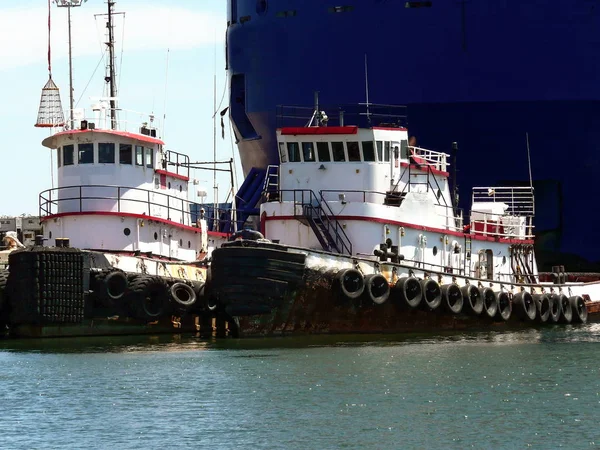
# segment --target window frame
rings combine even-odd
[[[77,161],[78,165],[90,164],[94,164],[95,160],[94,155],[94,143],[77,143]],[[89,155],[91,150],[91,161],[84,161],[82,155]],[[82,151],[82,146],[84,148]]]
[[[134,149],[132,144],[130,143],[119,143],[119,164],[122,165],[133,165],[133,159]],[[124,160],[123,156],[124,150],[124,148],[126,152],[128,146],[129,148],[129,162],[123,162]]]

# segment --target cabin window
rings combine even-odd
[[[115,163],[115,143],[98,143],[98,163]]]
[[[318,142],[317,145],[317,150],[319,161],[323,162],[327,162],[331,161],[331,159],[328,142]]]
[[[381,141],[376,141],[377,155],[377,157],[378,161],[382,162],[383,160],[383,142]]]
[[[390,160],[390,142],[388,141],[386,141],[384,147],[384,160],[385,162],[389,162]]]
[[[332,147],[333,160],[337,162],[346,160],[344,150],[344,146],[343,142],[333,142],[331,143]]]
[[[145,151],[146,168],[152,168],[154,167],[153,162],[153,150],[150,148],[146,148]]]
[[[135,159],[136,165],[141,166],[145,165],[144,164],[144,148],[141,146],[136,145],[135,148]]]
[[[120,144],[119,147],[119,153],[120,155],[119,160],[120,164],[127,164],[131,165],[132,163],[132,145],[130,144]]]
[[[372,141],[363,141],[362,144],[363,156],[363,160],[366,161],[375,161],[375,153],[373,143]]]
[[[71,144],[63,146],[63,165],[65,166],[74,164],[74,145]]]
[[[299,162],[301,161],[300,157],[299,144],[296,142],[288,142],[287,144],[289,160],[291,162]]]
[[[78,164],[93,164],[94,160],[94,154],[93,143],[78,144]]]
[[[287,156],[287,154],[285,150],[285,144],[281,142],[279,144],[280,161],[281,163],[285,163],[288,161]]]
[[[62,157],[62,149],[63,148],[59,147],[57,153],[57,163],[59,169],[61,167]]]
[[[408,143],[407,140],[402,140],[401,143],[401,155],[402,159],[408,159],[409,157],[408,151],[409,151],[408,147]]]
[[[312,142],[303,142],[302,144],[303,160],[306,162],[314,162],[315,160],[314,145]]]
[[[359,143],[357,142],[347,142],[348,154],[348,161],[355,162],[355,161],[359,161],[361,160],[360,155]]]

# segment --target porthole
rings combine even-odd
[[[157,232],[154,232],[154,239],[157,240],[158,238],[158,236]]]
[[[171,182],[168,182],[168,189],[171,189]]]
[[[49,239],[53,239],[52,238],[53,234],[52,236],[52,231],[49,231]]]
[[[191,247],[191,241],[188,241],[188,249],[192,248]]]
[[[131,232],[132,231],[128,228],[124,228],[124,230],[123,231],[125,236],[129,236]]]
[[[179,185],[179,191],[182,192],[182,185]]]
[[[183,246],[183,242],[181,238],[179,241],[179,245],[180,247]]]
[[[268,5],[267,0],[257,0],[256,10],[257,14],[262,15],[266,14],[268,7]]]
[[[503,256],[502,263],[504,266],[506,263],[506,256]]]
[[[437,246],[434,246],[433,249],[433,255],[436,256],[438,251]]]

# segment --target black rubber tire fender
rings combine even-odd
[[[508,293],[503,291],[496,292],[497,304],[497,310],[496,317],[504,321],[508,321],[512,314],[512,303],[510,297]]]
[[[421,280],[421,284],[423,295],[423,307],[427,310],[435,310],[439,308],[442,302],[442,296],[441,289],[438,283],[434,279],[429,278]]]
[[[343,269],[338,272],[337,279],[339,280],[341,293],[348,299],[357,299],[363,294],[365,287],[365,281],[363,275],[356,269]]]
[[[140,319],[155,320],[170,313],[169,302],[169,291],[168,286],[165,280],[158,276],[148,276],[144,275],[136,278],[130,285],[130,290],[133,295],[134,307],[136,314]]]
[[[175,282],[169,289],[169,296],[171,300],[178,308],[189,309],[196,303],[197,297],[196,293],[192,287],[185,283],[181,282]]]
[[[484,306],[480,291],[476,286],[471,284],[461,287],[461,291],[463,295],[464,301],[463,309],[468,313],[472,315],[480,315],[483,311]]]
[[[364,284],[365,286],[364,291],[370,300],[374,303],[380,305],[385,303],[389,297],[390,293],[390,287],[388,282],[386,278],[380,273],[373,274],[369,274],[364,277]]]
[[[546,294],[534,294],[533,297],[536,304],[536,309],[537,311],[536,318],[540,323],[544,323],[548,322],[550,315],[550,297]]]
[[[561,313],[560,322],[568,324],[572,322],[573,316],[572,306],[569,298],[566,295],[562,294],[560,296],[561,309]]]
[[[561,300],[559,294],[552,294],[549,296],[550,304],[550,311],[549,322],[553,323],[557,323],[560,321],[561,313]]]
[[[462,312],[464,301],[462,293],[460,288],[456,283],[441,285],[442,303],[445,310],[453,314],[459,314]]]
[[[581,296],[573,296],[569,298],[571,304],[573,313],[572,316],[572,323],[587,323],[588,314],[587,307],[584,300]]]
[[[8,279],[9,274],[9,270],[5,269],[1,270],[0,271],[0,314],[1,314],[3,310],[3,306],[5,302],[4,300],[7,295],[6,292],[6,286]],[[0,319],[1,321],[1,316]]]
[[[496,294],[491,287],[483,287],[479,289],[483,304],[483,311],[487,317],[492,319],[496,316],[498,309],[498,300]]]
[[[415,277],[403,277],[398,279],[393,289],[394,296],[402,306],[407,306],[412,309],[418,308],[423,298],[423,294],[421,284]]]
[[[521,320],[530,321],[535,321],[537,314],[537,308],[533,297],[530,293],[525,291],[517,292],[513,297],[513,309]]]

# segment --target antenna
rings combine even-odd
[[[530,150],[529,141],[528,132],[526,132],[526,143],[527,147],[528,165],[529,171],[530,187],[533,188],[532,173],[531,163]]]
[[[113,7],[116,1],[110,0],[107,1],[108,7],[108,19],[107,23],[108,35],[108,41],[106,44],[109,51],[109,58],[108,65],[109,73],[106,79],[109,85],[110,108],[111,126],[113,130],[117,129],[116,103],[115,99],[116,95],[115,55],[114,50],[114,25],[112,20],[113,12]]]
[[[367,119],[369,124],[371,123],[369,109],[369,95],[368,74],[368,66],[367,55],[365,52],[365,57],[364,61],[365,65],[365,80],[366,100],[366,107],[367,113],[366,111]]]
[[[170,50],[171,49],[167,48],[166,62],[165,75],[165,88],[163,108],[163,115],[162,132],[162,136],[165,140],[165,136],[166,132],[165,133],[166,125],[166,119],[167,97],[168,80],[169,60]]]
[[[217,216],[218,198],[217,173],[216,166],[217,155],[216,144],[217,139],[216,136],[216,116],[217,115],[213,114],[213,162],[214,160],[213,169],[213,178],[214,200],[213,221],[214,225],[213,227],[213,231],[220,231],[218,228],[218,220]],[[216,70],[217,48],[215,43],[214,50],[214,63],[213,86],[213,111],[216,111],[216,85],[217,79]],[[214,30],[215,38],[216,43],[216,29]]]

